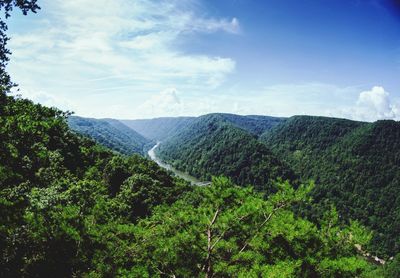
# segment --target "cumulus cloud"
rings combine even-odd
[[[359,120],[372,121],[383,119],[399,119],[399,107],[391,100],[390,95],[383,87],[379,86],[375,86],[369,90],[360,93],[356,104],[351,110],[352,114],[352,118]]]
[[[370,118],[383,119],[387,118],[392,119],[390,118],[395,118],[396,114],[394,105],[390,101],[388,92],[386,92],[384,88],[379,86],[375,86],[370,90],[361,92],[358,99],[357,106],[361,109],[368,110],[368,115]]]
[[[391,98],[390,93],[386,91],[383,87],[379,86],[373,86],[370,90],[366,90],[359,93],[356,100],[352,104],[341,107],[332,111],[332,115],[348,118],[356,120],[373,122],[373,121],[385,119],[389,119],[400,120],[400,104]]]

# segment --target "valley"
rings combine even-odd
[[[183,120],[168,119],[169,129],[152,128],[152,138],[148,138],[117,120],[79,118],[72,122],[67,113],[8,96],[0,98],[6,108],[0,120],[0,151],[0,206],[6,217],[0,221],[2,254],[0,276],[9,277],[89,276],[100,277],[153,277],[170,271],[180,277],[196,277],[214,274],[223,277],[272,276],[278,273],[290,277],[391,277],[399,264],[398,247],[397,211],[398,207],[398,123],[391,121],[372,123],[356,123],[344,120],[300,116],[286,119],[279,118],[214,114]],[[365,251],[373,258],[378,254],[389,265],[384,267],[365,258]],[[152,119],[145,124],[159,126],[163,120]],[[315,177],[315,182],[309,182],[308,177]]]
[[[176,1],[88,1],[0,0],[0,233],[0,277],[82,277],[89,278],[112,277],[176,277],[363,278],[400,278],[400,107],[398,59],[400,0],[342,1],[213,1],[198,0]]]
[[[170,165],[160,160],[156,155],[156,149],[159,147],[160,143],[159,141],[157,144],[150,149],[147,153],[151,160],[155,162],[161,167],[169,171],[173,172],[173,174],[189,182],[190,184],[198,186],[203,186],[208,185],[211,183],[207,181],[201,181],[198,179],[188,174],[183,172],[176,169]]]
[[[227,176],[235,183],[242,186],[251,185],[258,191],[268,195],[277,191],[275,184],[277,179],[287,180],[296,185],[313,180],[316,186],[310,194],[314,200],[313,206],[301,209],[303,214],[315,221],[321,218],[326,210],[334,204],[344,219],[357,219],[375,232],[371,241],[373,254],[383,257],[391,256],[400,251],[400,240],[397,235],[399,232],[400,216],[397,212],[400,207],[399,198],[400,184],[400,123],[393,121],[380,121],[371,123],[324,117],[308,116],[295,116],[288,118],[281,118],[265,116],[244,116],[220,113],[215,113],[197,117],[160,118],[145,120],[120,121],[150,142],[161,142],[154,145],[147,144],[145,149],[150,157],[160,165],[193,184],[203,184],[199,181],[208,181],[214,176]],[[109,141],[115,140],[111,133]]]

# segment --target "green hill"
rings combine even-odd
[[[365,246],[370,238],[368,234],[357,222],[345,227],[339,226],[336,210],[328,211],[318,224],[296,217],[291,208],[295,205],[308,202],[307,194],[312,187],[305,185],[295,189],[287,183],[276,184],[276,193],[266,198],[248,188],[239,188],[224,178],[214,179],[212,185],[201,187],[188,187],[183,181],[173,178],[155,163],[137,155],[129,157],[118,155],[71,131],[66,123],[67,114],[55,109],[36,105],[29,101],[5,96],[0,93],[0,207],[2,214],[0,221],[0,277],[157,277],[167,273],[182,277],[276,276],[281,275],[299,277],[356,277],[375,269],[357,251],[355,244]],[[257,149],[264,161],[272,161],[269,153],[250,135],[213,116],[201,120],[197,127],[210,128],[217,137],[240,145],[250,142],[248,150]]]
[[[392,255],[399,252],[400,248],[400,194],[400,123],[393,121],[380,121],[373,123],[364,123],[340,119],[300,116],[291,118],[286,122],[263,134],[262,139],[277,157],[285,161],[303,179],[313,179],[318,183],[312,195],[321,206],[328,201],[336,205],[341,214],[347,218],[358,219],[375,231],[372,243],[374,250],[380,254],[388,254]],[[318,206],[314,206],[312,210],[318,215]]]
[[[14,86],[5,70],[11,52],[7,50],[7,23],[0,19],[0,157],[0,277],[395,277],[400,267],[400,255],[383,267],[372,265],[363,252],[371,237],[369,232],[356,221],[343,226],[335,208],[328,208],[317,221],[312,222],[295,214],[294,207],[313,206],[308,195],[313,187],[312,183],[292,186],[287,182],[274,183],[275,193],[265,196],[249,188],[238,187],[225,177],[214,178],[209,186],[192,187],[182,180],[174,177],[155,163],[136,154],[129,156],[119,154],[70,129],[68,122],[95,138],[123,151],[140,151],[139,143],[146,144],[145,140],[116,121],[70,118],[70,114],[17,97],[10,96],[10,88]],[[246,178],[249,171],[260,169],[266,173],[260,178],[270,179],[276,174],[284,176],[289,172],[256,137],[219,116],[201,117],[181,134],[186,143],[185,154],[205,153],[206,163],[218,158],[221,165],[211,164],[213,168]],[[374,128],[361,130],[342,145],[349,148],[350,156],[364,151],[363,138],[370,135],[367,145],[376,145],[377,149],[366,153],[376,158],[387,167],[399,161],[395,152],[387,165],[385,155],[380,159],[377,151],[398,138],[397,123],[385,122]],[[6,19],[13,9],[21,9],[23,14],[40,9],[34,0],[0,1]],[[265,128],[256,126],[251,128],[255,135]],[[399,147],[398,142],[384,151]],[[254,167],[246,168],[250,162]],[[190,139],[192,135],[199,142]]]
[[[111,250],[118,250],[128,254],[127,249],[120,244],[129,233],[127,229],[140,219],[149,215],[152,208],[163,203],[172,204],[187,187],[182,182],[174,179],[155,163],[137,155],[128,158],[118,155],[86,138],[78,135],[69,129],[66,119],[68,115],[56,109],[34,104],[31,101],[9,97],[0,92],[0,208],[2,215],[0,222],[0,277],[60,277],[85,276],[84,273],[104,273],[100,276],[113,276],[111,263],[107,263],[109,256],[114,256],[113,264],[117,264],[117,254]]]
[[[163,141],[175,135],[185,128],[197,119],[196,117],[164,117],[166,118],[161,118],[137,120],[119,120],[124,124],[136,131],[145,137],[155,141]],[[283,118],[253,115],[243,116],[233,114],[221,113],[214,113],[208,115],[218,115],[237,127],[245,130],[253,134],[258,136],[285,120]]]
[[[216,115],[220,117],[229,122],[235,126],[244,130],[254,135],[259,136],[266,131],[276,126],[285,120],[285,118],[274,117],[268,116],[250,115],[246,116],[232,114],[222,113],[214,113],[208,115]]]
[[[123,154],[130,155],[134,153],[145,155],[146,147],[152,142],[145,138],[138,133],[117,120],[111,119],[98,119],[86,118],[74,116],[70,116],[68,119],[68,123],[71,128],[72,129],[79,133],[90,137],[100,144]]]
[[[237,183],[243,185],[252,184],[261,189],[269,191],[273,180],[279,177],[286,179],[294,179],[294,176],[289,168],[284,165],[266,146],[258,142],[256,137],[233,124],[232,121],[227,119],[225,114],[211,114],[197,118],[188,126],[176,135],[170,138],[161,144],[158,150],[159,157],[175,167],[201,179],[207,180],[213,175],[224,175],[230,177]]]

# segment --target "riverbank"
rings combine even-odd
[[[160,146],[160,142],[159,141],[156,145],[151,148],[148,152],[149,157],[161,167],[173,172],[175,175],[191,183],[192,185],[201,186],[209,185],[212,182],[206,181],[202,181],[186,173],[174,168],[173,166],[164,162],[156,156],[155,149]]]

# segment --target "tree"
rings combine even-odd
[[[11,53],[9,49],[7,49],[7,45],[9,38],[6,33],[8,29],[8,27],[5,20],[10,17],[12,12],[14,8],[19,8],[25,16],[28,12],[32,12],[36,13],[40,8],[37,4],[37,0],[0,0],[0,11],[4,11],[4,20],[2,17],[0,20],[0,91],[4,99],[4,92],[8,91],[12,87],[15,85],[12,82],[10,77],[6,71],[6,67],[9,60],[9,56]]]
[[[199,188],[171,206],[158,208],[150,218],[142,220],[136,228],[136,244],[132,248],[130,268],[120,269],[126,275],[140,273],[145,276],[196,277],[200,276],[211,277],[351,277],[361,274],[368,264],[365,260],[358,256],[354,243],[366,245],[371,235],[356,223],[342,229],[338,224],[338,216],[335,210],[328,213],[319,227],[307,220],[296,217],[291,210],[293,204],[306,201],[311,186],[301,186],[296,190],[287,183],[278,184],[279,191],[266,200],[249,188],[242,188],[235,186],[225,178],[216,178],[210,187]],[[143,269],[144,264],[147,268]]]

